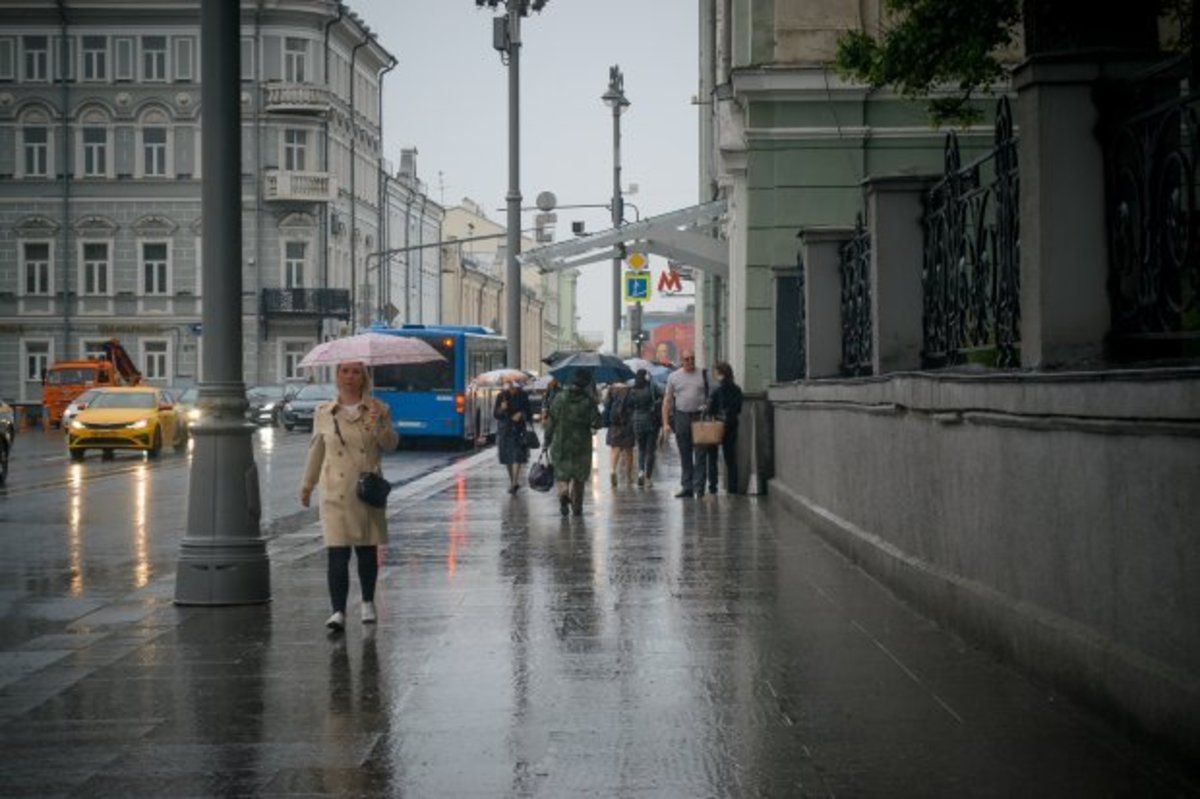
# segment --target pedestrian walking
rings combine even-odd
[[[606,436],[606,443],[610,449],[610,481],[613,488],[618,486],[618,474],[623,472],[628,485],[633,485],[633,461],[635,441],[631,406],[628,401],[629,386],[619,383],[610,385],[607,393],[603,415],[608,425]]]
[[[725,465],[725,484],[727,494],[740,494],[736,454],[738,419],[743,403],[743,393],[735,381],[732,367],[726,362],[716,362],[712,370],[716,385],[709,394],[706,413],[724,424],[724,435],[719,445]],[[699,448],[706,464],[706,473],[709,493],[717,494],[718,477],[717,446]]]
[[[556,377],[550,376],[543,396],[542,409],[542,418],[543,424],[555,399],[561,391],[561,385]]]
[[[593,434],[601,425],[601,419],[591,387],[590,373],[581,369],[573,373],[568,386],[555,398],[546,425],[546,437],[555,471],[561,513],[564,517],[571,511],[577,516],[582,513],[583,486],[591,472]]]
[[[668,428],[674,433],[680,457],[681,467],[681,487],[675,498],[691,497],[704,494],[704,476],[696,468],[691,428],[691,422],[700,419],[707,399],[707,375],[696,367],[694,351],[686,348],[682,353],[682,367],[672,372],[668,377],[662,411],[664,437]]]
[[[520,476],[522,465],[528,461],[529,448],[526,442],[526,431],[531,423],[531,407],[528,395],[517,381],[508,381],[496,398],[493,414],[498,423],[496,440],[500,463],[506,466],[510,478],[509,494],[515,494],[520,488]]]
[[[338,363],[336,374],[337,399],[317,406],[314,415],[313,429],[300,490],[300,503],[309,508],[313,488],[320,483],[320,514],[327,553],[327,576],[332,612],[325,625],[335,632],[344,629],[350,583],[349,566],[352,552],[356,559],[362,598],[362,620],[365,625],[375,623],[377,619],[374,597],[378,573],[378,547],[387,541],[386,509],[369,506],[357,496],[359,475],[366,471],[381,474],[381,452],[394,450],[398,442],[387,405],[371,396],[371,382],[369,374],[361,362]]]
[[[661,399],[657,388],[651,379],[646,369],[641,369],[636,373],[634,384],[629,393],[628,403],[632,409],[632,421],[634,437],[637,449],[637,486],[653,486],[653,473],[656,460],[657,438],[661,427],[662,413],[659,406]]]

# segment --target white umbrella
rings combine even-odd
[[[363,333],[325,342],[316,346],[304,356],[299,366],[305,368],[334,365],[344,362],[359,361],[368,366],[427,363],[446,359],[435,348],[420,338],[374,333]]]

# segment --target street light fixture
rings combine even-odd
[[[514,368],[521,367],[521,274],[520,267],[521,199],[519,180],[519,86],[520,20],[531,11],[541,12],[548,0],[475,0],[476,6],[494,9],[503,3],[508,11],[504,17],[495,17],[493,21],[493,47],[501,53],[501,59],[508,67],[508,92],[509,106],[508,135],[509,188],[506,197],[507,206],[506,269],[506,305],[505,332],[507,339],[507,365]]]
[[[607,91],[601,97],[602,101],[611,108],[613,120],[613,181],[612,222],[614,230],[623,224],[623,200],[621,187],[620,140],[620,116],[631,104],[624,94],[623,75],[618,64],[610,67],[610,78]],[[612,276],[613,291],[612,306],[613,313],[612,330],[613,354],[618,353],[618,334],[621,316],[621,279],[623,246],[619,246],[617,255],[613,257]],[[640,322],[640,307],[635,306],[635,310],[631,310],[631,331],[635,332]]]

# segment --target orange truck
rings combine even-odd
[[[112,339],[105,343],[102,356],[85,359],[56,362],[47,370],[43,384],[42,400],[46,415],[47,424],[57,426],[61,424],[63,413],[69,404],[84,391],[94,388],[116,386],[133,386],[141,383],[142,375],[127,352],[117,339]]]

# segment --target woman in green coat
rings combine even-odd
[[[554,399],[545,428],[557,482],[561,513],[565,517],[571,510],[577,516],[582,513],[583,485],[592,470],[593,433],[602,425],[596,400],[590,388],[590,373],[577,369],[572,376],[569,385]]]

